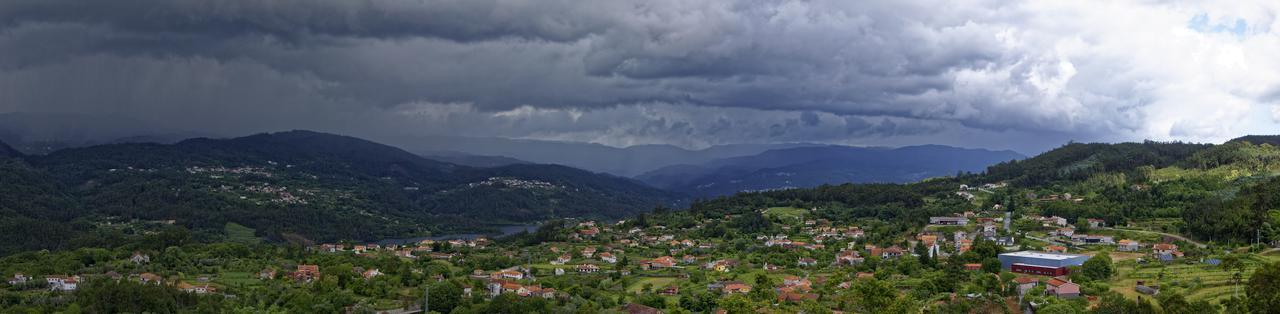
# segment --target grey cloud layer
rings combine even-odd
[[[65,111],[121,114],[214,131],[302,128],[372,133],[459,133],[592,141],[614,145],[668,143],[690,146],[759,141],[877,142],[924,141],[939,134],[984,134],[1012,140],[1039,134],[1099,140],[1151,135],[1151,120],[1169,120],[1166,134],[1192,137],[1221,130],[1201,128],[1149,108],[1164,96],[1151,83],[1161,71],[1138,71],[1131,61],[1099,47],[1072,47],[1090,34],[1042,22],[1033,4],[1001,1],[608,1],[440,1],[346,0],[312,1],[17,0],[0,4],[0,111]],[[1044,148],[1042,143],[1006,143],[996,148]],[[1056,32],[1077,32],[1075,40],[1058,38]]]

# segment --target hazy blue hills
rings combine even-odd
[[[812,187],[824,184],[859,183],[906,183],[933,177],[953,175],[959,172],[980,172],[997,163],[1026,158],[1015,152],[960,148],[936,145],[896,148],[871,148],[836,146],[801,147],[768,151],[757,155],[721,159],[701,164],[671,166],[643,174],[635,178],[658,187],[682,191],[701,197],[726,195],[738,192]]]

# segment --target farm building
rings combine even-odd
[[[1083,255],[1049,253],[1029,251],[1021,251],[1017,252],[1000,254],[998,257],[1002,264],[1002,268],[1015,272],[1039,275],[1056,276],[1061,276],[1069,273],[1068,267],[1081,265],[1090,257]]]
[[[930,217],[930,224],[937,225],[958,225],[963,226],[968,224],[968,219],[963,217]]]

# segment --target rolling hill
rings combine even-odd
[[[637,179],[658,187],[687,192],[693,195],[705,197],[727,195],[739,192],[812,187],[824,184],[859,183],[908,183],[939,176],[953,175],[959,172],[979,172],[988,166],[1000,162],[1024,158],[1024,156],[1008,151],[994,151],[929,145],[898,148],[869,148],[838,146],[818,146],[773,150],[750,156],[721,159],[703,164],[671,166],[641,175]]]
[[[6,190],[0,200],[28,200],[33,194],[55,198],[57,206],[8,206],[28,210],[22,216],[60,226],[77,219],[96,223],[102,221],[171,221],[199,232],[217,232],[230,222],[256,229],[260,236],[276,239],[288,234],[315,240],[374,239],[482,229],[492,224],[525,222],[560,217],[622,217],[663,205],[678,205],[678,195],[650,187],[630,179],[594,173],[562,166],[519,164],[490,168],[476,168],[427,159],[400,149],[352,137],[304,131],[294,131],[225,139],[192,139],[173,144],[131,143],[59,150],[48,155],[11,159],[5,166],[6,183],[31,190]],[[53,209],[71,209],[76,215],[45,215]]]

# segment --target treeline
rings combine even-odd
[[[1061,181],[1083,181],[1096,174],[1109,172],[1116,173],[1126,173],[1131,172],[1142,166],[1152,166],[1158,168],[1170,166],[1212,145],[1175,142],[1161,142],[1147,141],[1142,143],[1120,143],[1116,144],[1096,143],[1071,143],[1029,159],[998,164],[988,168],[985,178],[991,181],[1008,181],[1019,186],[1041,186]]]

